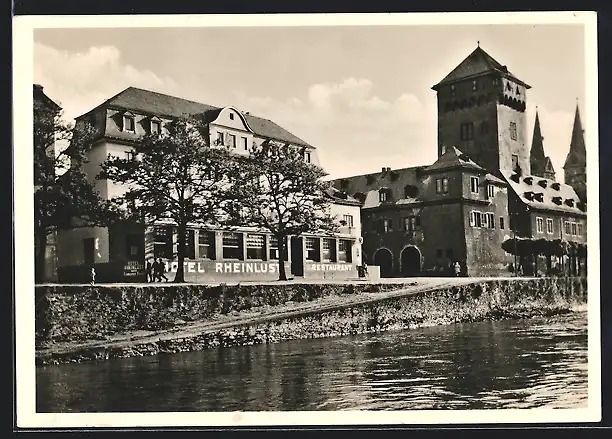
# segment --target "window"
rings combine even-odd
[[[478,90],[478,82],[477,80],[473,80],[472,85],[472,90],[474,91]]]
[[[385,233],[390,232],[393,230],[392,225],[392,221],[389,219],[381,219],[377,221],[376,226],[378,232],[381,233]]]
[[[151,121],[151,132],[152,134],[156,134],[160,133],[161,129],[161,124],[159,121],[155,120]]]
[[[218,132],[217,135],[217,144],[219,145],[223,145],[224,143],[224,133],[222,132]]]
[[[228,146],[235,148],[236,146],[236,136],[232,134],[228,134]]]
[[[133,116],[131,115],[124,115],[123,120],[123,129],[124,131],[133,132],[135,131],[135,120]]]
[[[505,228],[504,219],[503,217],[499,217],[499,225],[500,229],[504,230],[503,229]]]
[[[319,238],[305,237],[306,253],[306,260],[313,261],[319,261]]]
[[[248,150],[248,141],[247,137],[241,137],[241,140],[243,147],[244,150]]]
[[[472,140],[474,136],[473,128],[473,124],[474,123],[470,122],[469,123],[465,123],[461,124],[460,128],[461,130],[460,135],[461,133],[461,140],[464,141]]]
[[[406,217],[404,219],[404,230],[407,231],[414,231],[419,230],[421,225],[420,216],[414,215],[410,215],[412,216]]]
[[[492,80],[492,84],[493,86],[497,86],[499,83],[498,78],[493,78]]]
[[[583,234],[583,225],[579,223],[577,225],[577,234],[578,236],[582,236]]]
[[[222,241],[223,245],[223,259],[242,259],[242,234],[238,233],[228,232],[224,232]]]
[[[447,193],[448,193],[448,179],[446,177],[442,178],[436,179],[436,193],[440,194]]]
[[[471,176],[470,179],[470,187],[471,193],[478,194],[479,192],[479,178],[477,177]]]
[[[269,259],[272,260],[278,260],[279,258],[279,245],[278,241],[275,237],[271,236],[270,235],[269,242]],[[284,259],[286,260],[287,251],[287,247],[285,245],[285,257]]]
[[[416,186],[410,185],[406,185],[404,188],[404,194],[405,198],[415,198],[418,194],[418,189]]]
[[[483,134],[484,135],[488,133],[489,126],[487,122],[485,121],[481,123],[481,134]]]
[[[537,233],[543,233],[544,229],[544,222],[543,218],[539,217],[537,217],[536,220],[536,229]]]
[[[198,238],[198,257],[208,259],[214,260],[216,258],[215,251],[215,236],[214,232],[204,230],[200,230]]]
[[[514,154],[512,154],[512,169],[513,171],[517,169],[518,167],[518,155]]]
[[[512,140],[517,140],[517,127],[515,122],[510,122],[510,136]]]
[[[340,240],[338,243],[338,256],[337,258],[338,262],[352,262],[352,253],[351,251],[352,245],[351,241],[347,240]]]
[[[493,213],[488,212],[470,211],[469,216],[470,226],[473,227],[485,228],[494,229],[495,227],[495,217]]]
[[[230,120],[234,120],[234,115],[235,114],[231,113],[229,115]]]
[[[511,91],[512,90],[512,86],[510,82],[507,82],[506,85],[507,90]]]
[[[451,85],[451,96],[456,96],[456,89],[455,85]]]
[[[172,228],[170,227],[156,227],[154,230],[154,257],[159,258],[172,259],[172,243],[173,245]]]
[[[568,235],[572,234],[571,233],[570,221],[564,221],[564,232]]]
[[[571,235],[577,235],[577,224],[573,222],[571,224]]]
[[[354,227],[354,223],[353,216],[351,215],[343,215],[343,220],[346,226],[349,227]]]
[[[247,234],[247,259],[252,259],[265,260],[265,235],[253,234]]]
[[[380,202],[384,202],[388,201],[388,192],[386,189],[383,189],[379,190],[379,200]]]
[[[486,213],[485,215],[487,220],[486,223],[486,227],[491,229],[495,229],[495,217],[493,213]]]
[[[520,95],[520,90],[518,85],[517,84],[516,90],[516,94],[519,95]]]
[[[546,221],[547,234],[553,234],[554,232],[554,228],[553,221],[551,218],[547,218]]]
[[[490,184],[488,185],[487,186],[487,195],[489,198],[493,198],[495,197],[496,189],[494,185]]]
[[[334,239],[325,238],[323,241],[323,249],[322,260],[325,262],[336,262],[336,243]]]
[[[305,155],[304,158],[306,163],[311,163],[311,153],[307,151],[306,153],[305,151]]]
[[[125,152],[126,160],[130,161],[134,160],[135,156],[133,151],[127,151]]]

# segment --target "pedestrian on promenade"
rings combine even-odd
[[[162,282],[162,279],[167,282],[169,280],[168,279],[165,274],[165,266],[160,257],[157,260],[157,268],[155,277],[156,277],[158,281]]]
[[[154,281],[153,268],[153,264],[151,261],[151,259],[148,259],[146,265],[146,282],[152,282]]]
[[[94,267],[92,266],[90,274],[91,274],[91,284],[92,286],[95,282],[96,272]]]
[[[455,261],[454,266],[454,271],[455,277],[459,277],[461,272],[461,266],[459,262],[460,261]]]

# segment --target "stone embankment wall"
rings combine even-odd
[[[587,295],[586,278],[544,278],[540,279],[491,280],[473,284],[446,287],[403,296],[352,304],[321,310],[312,310],[288,317],[265,319],[222,329],[196,332],[184,337],[167,338],[115,347],[95,348],[37,358],[39,364],[148,355],[198,350],[218,346],[250,345],[288,340],[340,336],[454,323],[560,314],[586,303]],[[203,287],[199,286],[137,287],[131,286],[123,288],[93,287],[85,291],[71,287],[41,287],[37,292],[40,303],[37,309],[37,342],[45,344],[55,341],[101,339],[112,333],[151,328],[152,323],[161,328],[175,325],[178,318],[183,321],[205,319],[214,315],[247,309],[254,306],[281,304],[288,301],[306,301],[332,294],[345,295],[367,290],[372,292],[403,287],[397,284],[323,285],[296,284],[287,285]]]

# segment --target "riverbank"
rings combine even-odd
[[[293,283],[258,285],[145,285],[93,286],[45,285],[37,286],[36,364],[52,364],[190,351],[213,347],[271,343],[294,339],[329,337],[463,322],[517,318],[567,313],[586,304],[586,279],[577,278],[499,279],[417,279],[396,283],[299,284]]]

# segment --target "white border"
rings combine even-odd
[[[17,409],[17,425],[24,428],[45,427],[123,427],[204,426],[377,424],[502,423],[595,422],[601,421],[601,406],[599,246],[599,203],[597,91],[597,18],[595,12],[522,12],[518,13],[468,13],[370,14],[213,15],[83,16],[35,16],[15,17],[13,22],[14,144],[14,163],[15,298]],[[314,412],[156,413],[41,414],[35,412],[34,318],[33,269],[33,202],[32,137],[33,31],[37,28],[250,26],[465,25],[473,24],[585,24],[585,58],[587,85],[585,124],[585,139],[587,143],[589,216],[587,227],[589,240],[588,335],[588,409],[471,410],[378,412],[368,411]]]

